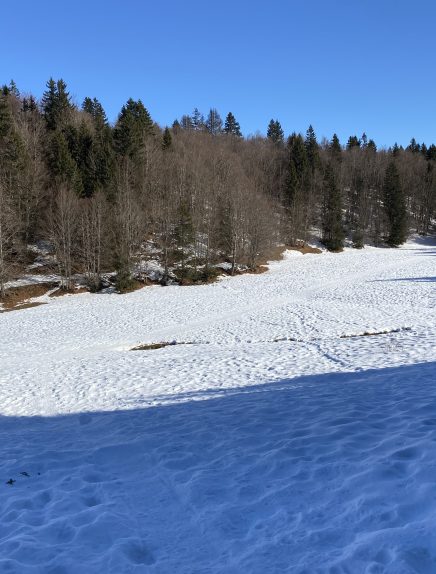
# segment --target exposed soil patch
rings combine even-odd
[[[318,248],[309,246],[310,245],[306,245],[302,246],[297,246],[287,247],[287,249],[297,251],[303,254],[318,254],[322,253],[322,250]]]
[[[140,345],[130,349],[132,351],[154,350],[169,346],[182,345],[192,345],[195,343],[187,342],[179,342],[173,341],[171,342],[165,342],[146,344]]]
[[[412,329],[409,327],[404,327],[402,328],[393,329],[375,332],[366,332],[358,334],[345,335],[341,335],[340,338],[351,338],[362,337],[373,336],[389,334],[393,333],[397,333],[405,331],[409,331]]]
[[[84,287],[77,287],[79,288],[65,289],[59,288],[55,291],[49,294],[49,297],[59,297],[70,294],[75,294],[88,291],[89,290]]]
[[[3,305],[4,310],[13,310],[19,308],[23,308],[31,306],[36,306],[39,302],[32,302],[28,300],[47,294],[45,293],[59,285],[56,283],[48,282],[46,283],[41,283],[10,288],[6,292],[4,297],[0,299],[0,301]]]
[[[30,303],[26,303],[11,308],[7,308],[0,310],[0,313],[4,313],[19,310],[35,307],[47,304],[48,303],[42,302],[28,302]]]

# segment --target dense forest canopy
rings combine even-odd
[[[155,123],[141,100],[128,99],[113,126],[109,123],[100,101],[86,96],[80,108],[73,103],[65,81],[50,79],[40,102],[31,95],[21,95],[14,81],[0,88],[0,290],[19,264],[26,261],[27,245],[44,239],[52,244],[65,288],[69,287],[73,273],[80,272],[86,275],[89,287],[98,290],[102,272],[116,269],[118,289],[129,288],[133,263],[145,241],[152,241],[167,275],[176,268],[178,279],[206,280],[214,271],[215,262],[226,260],[233,271],[241,264],[253,269],[271,246],[280,243],[295,245],[317,236],[329,250],[341,250],[347,237],[357,249],[367,244],[399,246],[410,232],[431,233],[436,210],[436,145],[419,144],[413,138],[408,146],[378,150],[374,140],[352,134],[344,145],[334,133],[331,139],[319,142],[311,125],[305,134],[293,133],[286,137],[278,119],[271,119],[265,136],[243,137],[236,117],[229,111],[224,120],[214,107],[205,115],[196,109],[163,129]]]

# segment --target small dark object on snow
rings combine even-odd
[[[12,485],[17,481],[11,478],[5,483],[8,485]]]
[[[21,474],[21,475],[26,477],[30,477],[29,473],[25,471],[19,473]]]

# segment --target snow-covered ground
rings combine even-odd
[[[174,574],[313,574],[436,573],[436,246],[424,240],[396,249],[346,250],[343,254],[301,255],[293,251],[264,274],[224,278],[215,284],[191,287],[148,287],[127,295],[85,294],[52,299],[48,305],[0,314],[0,573],[117,574],[129,573]],[[137,345],[172,341],[183,343],[149,351],[130,351]]]

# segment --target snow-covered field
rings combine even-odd
[[[289,251],[284,261],[273,263],[266,274],[226,278],[212,285],[191,287],[151,287],[126,295],[84,294],[54,299],[47,305],[0,315],[0,572],[54,574],[282,574],[377,574],[436,573],[436,246],[423,240],[396,249],[348,250],[341,254],[304,255]],[[130,351],[133,346],[164,341],[181,343],[156,350]]]

